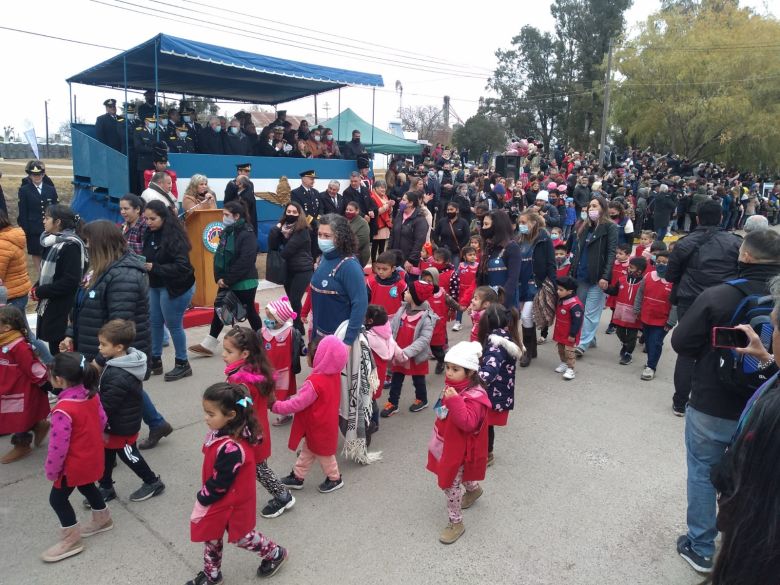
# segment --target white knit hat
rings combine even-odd
[[[444,359],[445,362],[460,366],[471,371],[478,371],[479,367],[479,363],[482,353],[482,345],[478,342],[468,342],[464,341],[458,343],[447,352]]]
[[[550,201],[549,200],[549,192],[545,190],[542,190],[537,193],[535,200],[542,200],[546,202]]]

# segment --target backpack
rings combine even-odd
[[[246,320],[247,316],[247,309],[238,298],[233,291],[226,289],[220,289],[214,302],[215,312],[223,325],[230,327],[236,325],[236,323]]]
[[[740,324],[750,325],[759,336],[767,350],[770,346],[774,327],[770,317],[774,304],[772,296],[766,294],[766,284],[762,282],[752,281],[745,279],[736,279],[725,283],[737,289],[743,294],[743,298],[736,308],[730,321],[729,326],[733,327]],[[731,349],[716,349],[719,353],[719,362],[718,375],[721,382],[734,386],[745,392],[753,392],[768,380],[767,374],[758,369],[759,362],[754,356],[742,355]]]

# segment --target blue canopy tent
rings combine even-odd
[[[383,87],[383,78],[379,75],[322,66],[277,58],[179,38],[163,34],[158,36],[66,79],[70,86],[74,83],[124,90],[154,90],[158,94],[163,92],[255,104],[279,104],[347,86]],[[127,157],[98,142],[94,137],[94,126],[74,124],[72,129],[76,194],[73,205],[87,219],[108,218],[119,221],[117,199],[129,189]],[[256,169],[263,169],[265,179],[278,178],[281,173],[274,174],[275,160],[261,157],[220,157],[226,166],[217,177],[231,177],[235,170],[234,163],[251,162]],[[318,175],[332,178],[347,177],[354,166],[354,161],[316,161],[321,164],[330,164],[328,172],[318,170]],[[170,156],[175,167],[190,168],[203,166],[206,155],[181,154]],[[277,211],[269,212],[259,204],[260,219],[277,219]],[[310,168],[312,160],[299,159],[303,170]]]

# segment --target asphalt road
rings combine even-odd
[[[360,585],[381,584],[504,583],[538,585],[692,585],[702,581],[675,552],[675,540],[685,527],[685,471],[682,419],[671,415],[673,355],[667,342],[655,381],[640,381],[644,355],[637,351],[633,365],[618,366],[618,339],[599,333],[600,346],[578,362],[576,380],[567,383],[551,370],[559,363],[552,343],[540,346],[540,357],[517,374],[517,405],[507,427],[496,429],[496,461],[483,484],[485,494],[465,515],[466,534],[448,548],[438,542],[438,534],[447,521],[445,501],[433,475],[425,470],[426,450],[434,418],[431,408],[414,415],[405,409],[414,398],[409,379],[404,387],[400,413],[383,421],[371,448],[383,450],[383,460],[367,468],[339,459],[346,487],[326,496],[315,490],[323,475],[315,465],[293,509],[274,520],[258,517],[258,529],[290,549],[289,562],[272,581],[277,584]],[[146,502],[130,503],[127,498],[140,482],[121,462],[114,475],[120,500],[111,503],[116,529],[87,539],[84,554],[46,566],[37,556],[57,538],[57,519],[47,502],[50,484],[43,475],[43,448],[21,462],[0,466],[0,584],[183,584],[201,569],[202,545],[189,542],[189,517],[199,484],[202,441],[206,431],[199,399],[205,386],[224,379],[221,358],[193,358],[194,377],[169,384],[156,376],[147,387],[157,406],[177,430],[146,457],[168,486],[165,493]],[[256,556],[226,544],[223,571],[226,584],[255,583]],[[273,454],[269,464],[281,475],[288,474],[295,457],[286,447],[289,427],[272,428]],[[429,398],[441,389],[442,376],[429,375]],[[259,292],[262,305],[279,295],[281,288]],[[70,499],[82,520],[87,517],[77,493]],[[200,341],[206,327],[188,330],[189,342]],[[451,341],[468,337],[468,327],[450,337]],[[171,348],[165,354],[166,370],[173,365]],[[10,447],[8,437],[0,439],[3,451]],[[259,503],[268,497],[258,484]]]

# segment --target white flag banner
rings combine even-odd
[[[29,129],[24,131],[24,135],[27,141],[30,145],[32,149],[36,159],[40,159],[36,134],[34,128]]]

